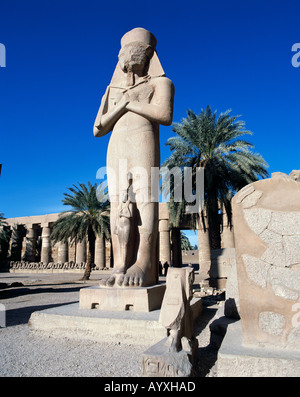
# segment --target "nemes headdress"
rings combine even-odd
[[[148,73],[149,77],[155,77],[164,76],[165,74],[163,69],[158,58],[155,48],[156,48],[157,41],[154,35],[149,31],[145,29],[141,28],[135,28],[128,32],[122,37],[121,42],[121,48],[123,48],[127,45],[136,42],[144,43],[152,47],[153,51],[153,54],[149,62]],[[126,74],[121,68],[118,62],[111,81],[110,85],[115,86],[122,85],[123,82],[126,81]]]

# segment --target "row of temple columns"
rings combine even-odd
[[[59,242],[54,245],[51,241],[51,232],[52,230],[50,222],[45,224],[23,225],[16,225],[11,228],[11,235],[7,255],[8,259],[19,261],[23,260],[31,262],[42,262],[47,265],[50,262],[64,263],[71,261],[78,263],[86,262],[87,258],[87,244],[86,240],[77,243],[72,246],[69,242]],[[95,242],[95,265],[101,267],[106,267],[106,251],[105,242],[102,237],[98,237]]]
[[[73,246],[67,242],[60,242],[53,246],[51,238],[52,223],[46,221],[46,223],[22,225],[11,227],[12,230],[10,244],[8,251],[8,258],[12,260],[23,260],[33,262],[42,262],[46,264],[50,262],[62,263],[69,262],[79,263],[86,262],[87,258],[87,241],[78,242]],[[164,212],[164,216],[159,218],[159,261],[164,264],[172,265],[173,261],[172,254],[172,249],[171,232],[169,224],[168,214]],[[197,228],[198,237],[199,266],[210,266],[210,250],[208,229],[199,224]],[[111,263],[111,248],[108,255],[107,252],[104,238],[98,237],[95,242],[95,265],[101,268],[106,267],[106,263]],[[234,247],[233,229],[228,220],[224,210],[223,210],[221,233],[222,248],[229,248]]]

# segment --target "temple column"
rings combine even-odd
[[[48,223],[46,223],[41,225],[42,227],[42,239],[41,258],[41,262],[43,262],[43,264],[47,264],[50,262],[51,250],[50,238],[51,230]]]
[[[76,244],[73,242],[72,244],[70,239],[69,238],[68,243],[68,261],[70,262],[74,262],[75,264],[76,258]]]
[[[86,241],[84,238],[84,240],[80,242],[78,241],[76,244],[76,263],[79,263],[86,262]]]
[[[200,217],[201,218],[198,223],[197,227],[198,235],[198,244],[199,266],[199,270],[201,270],[201,273],[205,274],[209,272],[211,265],[211,252],[210,245],[209,230],[207,226],[207,220],[206,216],[203,216],[203,212]]]
[[[11,229],[12,229],[11,237],[9,246],[9,250],[10,260],[15,261],[21,261],[22,241],[20,237],[20,233],[18,229],[18,225],[14,225]]]
[[[27,241],[27,237],[26,239],[27,230],[23,228],[22,227],[21,234],[21,260],[27,260],[26,257]]]
[[[68,242],[64,242],[60,241],[58,245],[58,263],[60,263],[65,264],[63,263],[68,262]]]
[[[170,236],[170,232],[168,219],[160,219],[159,222],[159,260],[163,266],[166,262],[170,267],[171,263],[171,251]]]
[[[34,228],[33,227],[31,224],[27,230],[26,239],[26,246],[25,257],[26,261],[30,261],[33,262],[35,261],[36,241],[36,233]]]
[[[106,255],[105,240],[104,236],[98,236],[96,237],[95,246],[95,265],[101,269],[105,267],[106,267]]]

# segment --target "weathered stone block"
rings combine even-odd
[[[94,286],[96,287],[83,288],[80,290],[79,303],[79,309],[95,309],[107,311],[127,311],[147,312],[158,309],[161,307],[162,302],[165,290],[165,284],[155,285],[156,286],[135,288],[127,287],[102,287]]]
[[[300,344],[297,338],[299,337],[298,324],[295,320],[295,307],[300,306],[300,184],[289,177],[276,174],[274,178],[258,181],[242,189],[232,200],[233,222],[235,229],[235,241],[237,264],[237,272],[240,312],[243,341],[244,346],[274,347],[293,350],[298,349]]]

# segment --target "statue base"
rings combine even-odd
[[[155,310],[160,309],[165,291],[166,285],[164,284],[158,284],[150,287],[102,287],[98,286],[86,288],[82,288],[80,291],[79,300],[79,309],[96,309],[106,311],[125,311],[148,312]]]
[[[182,350],[177,352],[171,350],[168,344],[168,337],[166,337],[143,353],[142,360],[142,377],[192,377],[194,372],[193,367],[197,357],[198,347],[198,342],[196,338],[191,344],[191,349],[189,352]]]

